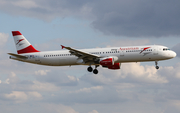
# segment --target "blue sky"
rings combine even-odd
[[[11,113],[28,113],[32,112],[37,113],[42,112],[47,113],[51,112],[58,113],[117,113],[121,112],[132,113],[132,112],[139,113],[179,113],[180,100],[179,96],[180,94],[179,90],[180,70],[179,54],[180,40],[180,31],[179,1],[174,0],[170,2],[166,0],[164,1],[149,0],[145,1],[137,0],[112,0],[114,1],[102,0],[91,1],[81,0],[74,1],[68,0],[29,0],[25,1],[21,0],[0,0],[0,56],[1,54],[0,63],[1,70],[0,77],[0,108],[2,112]],[[9,52],[17,53],[11,32],[13,30],[18,30],[23,34],[34,47],[41,51],[50,50],[61,50],[60,44],[80,49],[85,48],[89,48],[117,46],[127,46],[157,44],[166,46],[173,49],[177,52],[177,57],[173,59],[159,62],[160,70],[157,71],[154,67],[154,62],[136,63],[132,63],[122,64],[120,70],[110,70],[100,67],[98,69],[100,73],[97,75],[87,72],[87,66],[57,67],[50,67],[31,64],[10,60],[7,54]]]

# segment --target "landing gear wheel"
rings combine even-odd
[[[98,74],[98,70],[96,69],[94,69],[93,72],[94,74]]]
[[[93,69],[92,67],[88,67],[87,69],[90,73],[91,71],[92,73]]]
[[[159,66],[156,66],[156,69],[159,69]]]

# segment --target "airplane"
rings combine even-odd
[[[134,62],[138,62],[155,61],[155,68],[159,70],[158,61],[171,59],[175,57],[176,57],[176,53],[173,51],[164,46],[158,45],[137,46],[121,47],[100,48],[86,49],[76,49],[69,47],[61,45],[62,49],[66,49],[68,50],[50,51],[39,51],[33,47],[23,35],[18,31],[12,31],[12,33],[16,47],[17,51],[17,54],[13,53],[7,53],[11,56],[8,58],[15,60],[36,64],[50,66],[63,66],[82,65],[86,65],[88,66],[87,71],[95,73],[93,74],[98,74],[98,70],[97,69],[100,65],[104,68],[112,69],[113,70],[120,69],[122,63]],[[96,67],[93,70],[92,65]]]

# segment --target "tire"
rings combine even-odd
[[[156,66],[156,69],[159,69],[159,66]]]
[[[98,70],[96,69],[94,69],[93,72],[94,74],[98,74]]]
[[[93,69],[92,67],[88,67],[87,69],[90,73],[91,71],[92,73]]]

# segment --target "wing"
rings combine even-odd
[[[19,58],[25,59],[29,57],[21,55],[12,53],[6,53],[8,54],[16,57]]]
[[[93,62],[97,60],[99,58],[101,58],[101,56],[93,54],[83,51],[79,50],[69,47],[68,47],[61,45],[63,50],[63,48],[64,48],[68,50],[69,50],[69,52],[73,55],[77,56],[79,60],[80,59],[83,59],[84,63]]]

